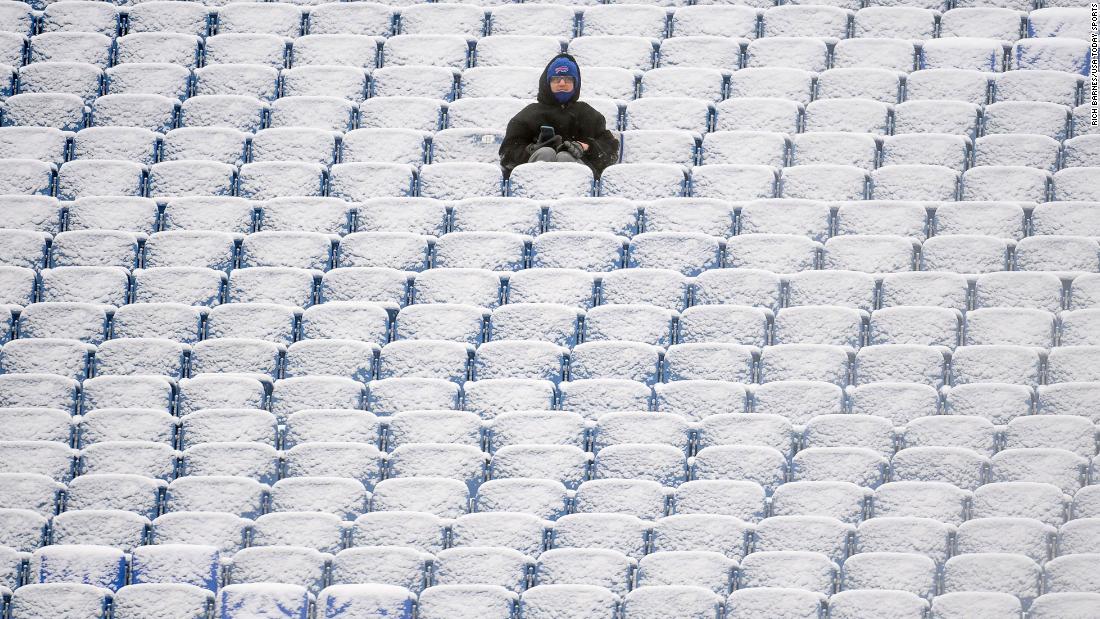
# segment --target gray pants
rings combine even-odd
[[[551,147],[543,147],[534,151],[527,162],[535,162],[539,161],[552,162],[577,162],[579,161],[567,152],[557,152]]]

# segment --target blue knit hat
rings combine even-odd
[[[579,69],[576,63],[565,57],[559,57],[552,61],[547,68],[546,75],[547,82],[554,77],[568,77],[572,78],[574,85],[574,91],[579,81]],[[553,94],[558,103],[564,103],[573,97],[573,91]]]

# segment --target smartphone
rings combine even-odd
[[[545,125],[540,127],[540,131],[539,135],[538,142],[544,142],[552,139],[555,134],[555,130],[554,127]]]

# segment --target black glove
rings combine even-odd
[[[559,151],[564,151],[579,161],[583,158],[585,151],[579,142],[573,141],[566,141],[561,144]]]
[[[530,144],[524,148],[528,156],[540,148],[549,147],[556,149],[562,144],[562,136],[554,135],[547,140]]]

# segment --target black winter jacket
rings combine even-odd
[[[540,77],[537,102],[526,106],[509,121],[505,136],[499,150],[500,160],[506,176],[518,165],[527,162],[530,156],[525,147],[537,142],[541,126],[546,125],[554,127],[557,135],[565,141],[579,140],[588,144],[589,148],[585,153],[582,162],[588,165],[598,177],[604,168],[618,161],[619,143],[615,136],[606,128],[604,116],[588,104],[579,101],[581,82],[579,75],[571,99],[564,104],[557,103],[549,86],[545,68]],[[575,62],[572,56],[563,53],[550,60],[546,69],[558,57],[565,57]]]

